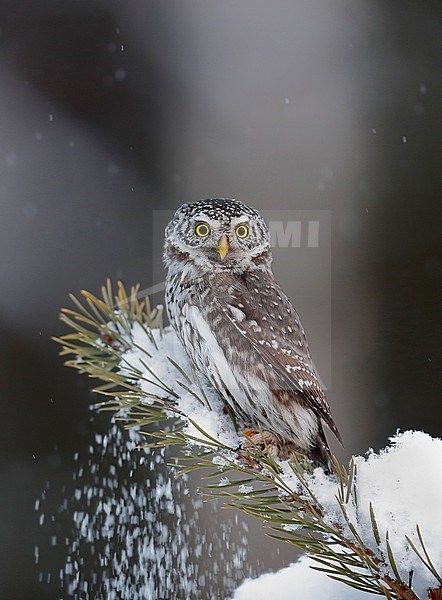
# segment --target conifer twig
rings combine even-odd
[[[347,469],[334,458],[335,475],[338,485],[337,502],[342,513],[344,525],[329,521],[325,510],[311,489],[310,480],[312,465],[303,457],[293,454],[287,464],[293,481],[287,482],[287,473],[283,473],[281,465],[259,447],[250,442],[247,447],[233,448],[210,435],[194,420],[184,415],[177,404],[178,395],[170,381],[162,381],[149,366],[150,354],[133,340],[133,325],[138,324],[156,349],[154,330],[162,328],[162,308],[151,308],[148,297],[138,300],[139,286],[133,286],[128,293],[120,281],[115,292],[108,279],[99,298],[83,290],[83,302],[71,295],[75,309],[62,309],[60,318],[71,332],[54,340],[63,346],[60,354],[66,358],[65,364],[100,382],[94,390],[105,398],[96,408],[114,412],[127,428],[136,426],[150,439],[145,445],[155,448],[177,445],[187,448],[179,463],[181,472],[205,469],[205,485],[202,492],[210,499],[221,498],[226,504],[264,521],[272,537],[290,544],[308,553],[317,564],[314,569],[324,572],[330,577],[356,589],[377,594],[392,600],[420,600],[411,588],[412,576],[406,584],[402,579],[387,535],[385,542],[387,557],[381,550],[382,541],[374,507],[370,503],[370,517],[376,548],[367,548],[350,516],[349,507],[357,507],[356,468],[353,459]],[[195,380],[195,374],[186,372],[171,357],[167,361],[176,369],[176,385],[194,396],[202,407],[212,409],[201,382]],[[429,557],[421,532],[416,528],[421,549],[408,537],[408,543],[421,562],[442,585],[442,578]],[[145,356],[140,362],[148,376],[130,364],[124,353],[136,347]],[[427,598],[441,600],[441,587],[429,590]],[[154,385],[155,392],[143,392],[142,381]],[[185,428],[186,423],[192,425],[197,434],[190,434]],[[149,433],[142,431],[149,424]]]

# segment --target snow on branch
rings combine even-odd
[[[180,464],[182,471],[204,468],[209,482],[202,491],[262,520],[276,538],[300,548],[309,555],[308,564],[337,582],[346,584],[356,590],[384,596],[388,599],[419,600],[442,600],[442,441],[421,432],[398,433],[387,448],[378,454],[370,451],[366,457],[354,457],[346,468],[335,461],[335,471],[331,476],[294,453],[289,460],[274,459],[238,430],[235,418],[206,381],[196,376],[174,332],[162,326],[162,307],[151,308],[148,299],[138,300],[138,287],[132,288],[129,295],[120,283],[115,294],[109,281],[102,289],[102,299],[82,291],[83,301],[71,296],[76,310],[63,309],[61,318],[73,332],[56,339],[63,347],[61,354],[70,357],[66,364],[100,381],[96,391],[107,398],[97,406],[102,410],[113,410],[126,427],[137,427],[143,434],[143,427],[150,425],[146,444],[155,447],[177,444],[185,449]],[[299,575],[299,585],[303,586],[304,576]],[[318,581],[324,581],[324,576],[317,573]],[[240,588],[235,598],[241,599]]]

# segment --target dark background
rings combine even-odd
[[[441,2],[324,0],[288,2],[238,1],[30,1],[0,1],[0,339],[1,401],[0,595],[7,600],[65,598],[56,583],[38,583],[33,546],[46,544],[33,504],[47,482],[70,481],[73,454],[89,445],[97,425],[90,421],[90,382],[63,368],[50,336],[64,331],[58,321],[59,308],[67,303],[67,294],[85,288],[95,292],[107,276],[147,287],[152,283],[152,256],[161,250],[152,246],[153,210],[174,209],[184,202],[212,196],[236,197],[263,210],[327,210],[331,215],[331,384],[328,396],[347,447],[340,457],[384,446],[397,429],[420,429],[441,436],[440,371],[440,314],[441,246],[440,169],[442,132],[440,58],[442,54]],[[298,307],[319,365],[328,360],[330,348],[323,348],[315,319],[330,288],[330,273],[305,269],[294,276],[288,259],[277,267],[278,277],[293,301],[302,289],[303,305]],[[289,548],[276,553],[276,543],[264,539],[259,524],[251,524],[251,562],[263,569],[283,567],[294,556]]]

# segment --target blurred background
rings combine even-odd
[[[442,134],[440,58],[442,54],[441,7],[439,0],[360,0],[235,1],[35,0],[31,3],[0,0],[0,342],[1,401],[0,586],[4,600],[67,598],[57,576],[41,579],[41,564],[35,564],[35,546],[48,555],[46,569],[55,573],[66,563],[62,545],[50,554],[48,534],[33,507],[42,490],[72,484],[75,454],[86,452],[97,431],[109,428],[109,417],[91,418],[91,383],[64,368],[50,337],[65,331],[58,321],[59,308],[68,303],[67,294],[84,288],[96,293],[107,276],[148,287],[154,284],[154,266],[162,245],[153,232],[155,211],[173,210],[183,203],[207,197],[235,197],[264,211],[324,211],[330,218],[329,266],[281,257],[274,270],[301,315],[319,371],[330,372],[328,398],[346,445],[339,458],[383,447],[396,429],[420,429],[441,437],[440,371],[441,247],[440,167]],[[264,537],[260,523],[248,522],[248,553],[233,583],[211,572],[212,555],[192,556],[212,578],[210,597],[223,598],[244,577],[288,565],[295,553]],[[200,522],[209,539],[218,540],[214,551],[228,557],[212,513],[201,508]],[[59,490],[46,501],[55,516],[63,495]],[[59,518],[59,536],[72,536],[72,522]],[[92,586],[81,598],[107,597]],[[234,523],[235,514],[219,511],[219,520]]]

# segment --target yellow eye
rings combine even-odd
[[[235,232],[238,238],[242,239],[246,238],[249,234],[249,228],[245,225],[240,225],[236,228]]]
[[[209,235],[210,231],[210,229],[208,225],[204,223],[201,223],[197,225],[195,229],[195,233],[200,237],[205,237]]]

